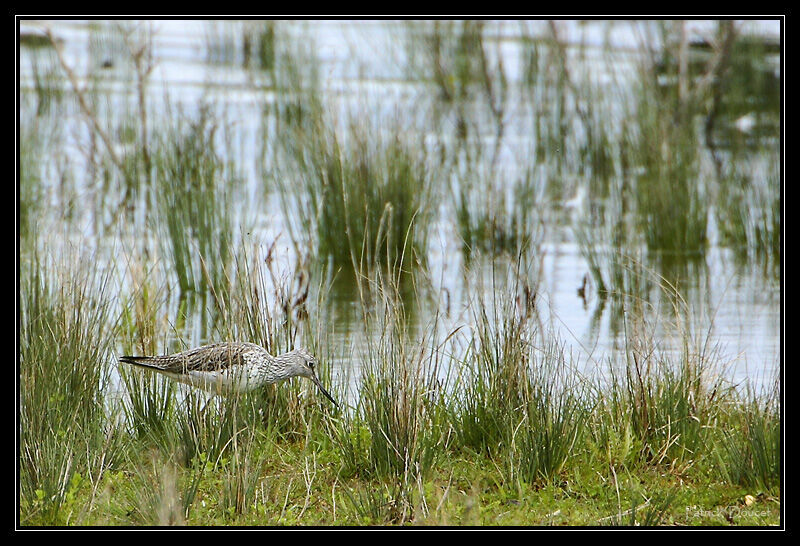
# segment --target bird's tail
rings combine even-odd
[[[163,370],[163,365],[159,364],[150,357],[144,356],[121,356],[118,360],[122,362],[148,368],[159,370]]]

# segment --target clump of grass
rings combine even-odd
[[[587,407],[586,387],[581,378],[569,378],[572,363],[565,358],[562,347],[553,346],[546,349],[542,356],[531,358],[531,370],[527,398],[521,412],[521,419],[511,438],[513,449],[511,458],[516,458],[517,474],[528,483],[556,479],[571,459],[575,456],[586,429]],[[515,477],[515,473],[512,469],[508,475],[512,481]]]
[[[699,174],[699,140],[691,119],[674,119],[673,110],[667,102],[657,100],[647,88],[642,88],[637,116],[639,135],[634,144],[642,171],[636,182],[636,213],[649,250],[677,253],[703,254],[707,245],[706,231],[708,206]]]
[[[424,259],[429,227],[435,211],[432,205],[435,175],[428,146],[420,134],[396,120],[386,118],[372,119],[360,112],[341,123],[324,104],[320,84],[319,61],[308,51],[299,48],[295,51],[281,50],[277,56],[275,72],[276,84],[280,89],[274,112],[277,124],[275,165],[275,180],[293,237],[316,255],[328,259],[333,269],[352,268],[358,275],[382,266],[395,271],[410,270],[416,261]]]
[[[500,108],[505,96],[507,85],[502,60],[490,58],[489,43],[485,21],[435,21],[431,22],[406,22],[405,48],[407,61],[406,70],[409,77],[435,84],[441,102],[463,105],[482,95],[487,99],[490,108]]]
[[[736,37],[735,25],[729,21],[720,23],[716,42],[706,62],[692,64],[685,22],[659,24],[662,45],[659,51],[649,51],[652,62],[643,68],[639,86],[635,88],[633,101],[637,106],[633,121],[638,133],[632,143],[635,161],[643,170],[643,175],[638,177],[635,195],[639,220],[649,249],[680,254],[703,255],[707,244],[707,218],[710,190],[701,170],[701,136],[696,118],[706,113],[706,142],[715,154],[710,136],[722,99],[734,95],[724,91],[729,81],[735,81],[730,65]],[[704,72],[696,73],[702,63]]]
[[[780,472],[781,449],[779,406],[780,386],[776,380],[764,395],[758,397],[749,385],[741,399],[736,399],[727,416],[728,427],[720,430],[715,452],[719,463],[720,471],[727,481],[746,487],[759,488],[763,491],[772,491],[781,487]]]
[[[366,344],[359,373],[359,387],[354,399],[355,407],[326,421],[328,433],[341,459],[341,475],[349,477],[358,476],[362,479],[375,480],[386,486],[385,494],[365,495],[357,488],[346,493],[351,506],[365,518],[370,519],[380,516],[381,520],[405,521],[416,512],[411,493],[414,486],[431,474],[439,457],[446,452],[448,437],[444,406],[446,374],[442,372],[443,355],[438,349],[430,348],[434,343],[436,324],[420,340],[411,340],[403,305],[399,298],[396,277],[391,281],[395,283],[393,291],[373,277],[370,281],[378,288],[373,292],[380,298],[373,304],[364,306]]]
[[[240,431],[230,450],[222,469],[222,490],[220,508],[230,513],[241,514],[246,513],[253,507],[255,499],[257,486],[262,478],[262,470],[261,453],[257,441],[259,430],[253,427],[249,427]]]
[[[233,65],[242,63],[242,44],[238,43],[241,38],[244,42],[243,37],[245,33],[244,23],[237,21],[207,21],[204,25],[204,33],[205,57],[207,63],[214,65]]]
[[[201,463],[215,469],[232,457],[245,456],[250,453],[248,445],[253,439],[255,431],[264,430],[262,408],[267,407],[263,393],[256,392],[222,397],[213,397],[200,390],[178,387],[173,381],[149,372],[135,369],[127,370],[121,369],[127,395],[123,401],[128,429],[143,450],[155,447],[163,457],[186,469],[191,469]]]
[[[153,373],[145,373],[121,364],[119,369],[127,397],[122,406],[130,432],[131,437],[168,449],[172,437],[171,422],[174,416],[176,404],[176,386],[174,382],[166,380]]]
[[[516,316],[513,304],[509,299],[503,302],[500,316],[490,316],[485,304],[480,306],[476,316],[476,331],[463,359],[463,368],[456,386],[456,392],[451,421],[458,445],[482,452],[496,454],[505,447],[510,437],[508,433],[521,420],[520,409],[524,407],[527,399],[529,383],[529,353],[524,344],[530,337],[529,325]]]
[[[219,65],[240,65],[246,68],[256,68],[260,70],[271,70],[275,64],[275,47],[276,21],[251,21],[207,21],[204,26],[205,57],[208,63]]]
[[[53,105],[60,105],[64,96],[64,92],[60,83],[60,74],[58,70],[58,62],[52,47],[44,47],[25,51],[30,60],[36,101],[36,116],[42,116],[50,112]],[[48,41],[47,46],[51,45]]]
[[[41,203],[43,195],[42,179],[39,162],[37,160],[41,153],[43,146],[37,130],[26,123],[21,123],[20,128],[19,167],[19,228],[20,236],[23,241],[28,239],[31,234],[36,230],[37,222],[37,217],[41,209]]]
[[[778,176],[771,177],[767,182],[773,190],[770,195],[761,200],[760,212],[755,222],[755,236],[756,254],[761,256],[765,263],[770,267],[774,274],[780,271],[782,251],[782,221],[781,198],[780,192],[774,190],[779,187]]]
[[[681,472],[698,463],[706,451],[712,436],[711,432],[719,416],[721,404],[729,394],[729,389],[724,380],[716,352],[707,348],[705,342],[692,340],[690,331],[682,326],[676,303],[676,316],[681,343],[680,348],[673,352],[659,349],[647,332],[643,316],[627,317],[626,322],[626,345],[622,371],[612,364],[610,384],[600,390],[598,418],[610,420],[604,426],[611,439],[622,439],[628,446],[635,445],[640,451],[635,455],[625,448],[623,460],[658,465],[667,465]],[[607,445],[607,452],[610,453],[620,446]]]
[[[778,161],[769,161],[764,177],[750,175],[754,172],[758,173],[759,169],[749,162],[740,160],[741,164],[735,164],[732,172],[721,186],[718,202],[717,223],[720,234],[720,243],[732,250],[734,255],[739,263],[746,263],[750,260],[759,259],[766,269],[777,272],[781,254],[780,241],[781,237],[780,186],[777,170]]]
[[[453,439],[451,446],[490,457],[495,460],[507,483],[517,487],[524,483],[539,483],[557,478],[574,455],[575,447],[582,437],[590,402],[583,382],[552,337],[544,335],[536,318],[535,302],[530,308],[524,291],[516,298],[510,294],[520,291],[520,275],[516,274],[507,284],[492,284],[486,300],[479,298],[473,305],[474,326],[466,351],[450,365],[459,369],[445,404]]]
[[[649,300],[650,292],[654,284],[654,273],[645,269],[645,254],[635,235],[631,233],[633,228],[622,214],[617,203],[606,203],[605,219],[598,225],[581,223],[572,228],[582,256],[586,261],[598,298],[603,302],[608,298],[612,298],[620,317],[624,303],[631,303],[636,306]],[[615,221],[611,219],[618,213]]]
[[[384,264],[396,270],[410,267],[413,263],[412,256],[423,256],[431,217],[432,177],[424,144],[421,149],[397,126],[387,132],[374,125],[364,127],[353,122],[343,135],[321,120],[313,132],[296,132],[286,136],[292,139],[289,152],[292,168],[281,174],[280,188],[288,213],[298,213],[304,230],[304,238],[319,255],[330,257],[335,267],[350,266],[363,272]]]
[[[438,399],[441,393],[435,382],[439,363],[437,356],[422,348],[413,348],[404,337],[402,324],[395,322],[396,318],[388,318],[387,330],[375,347],[369,351],[362,373],[362,387],[360,393],[361,418],[370,432],[369,457],[369,466],[377,477],[389,477],[397,479],[406,484],[412,483],[419,476],[427,475],[435,463],[437,455],[441,453],[444,443]]]
[[[216,125],[208,112],[204,110],[198,119],[190,122],[187,127],[179,127],[167,133],[154,154],[154,164],[156,172],[155,202],[158,208],[159,231],[169,246],[167,252],[182,293],[211,291],[217,300],[227,292],[232,244],[232,227],[230,192],[235,178],[217,154],[215,141]]]
[[[457,169],[452,186],[452,192],[454,196],[456,224],[462,243],[462,252],[467,260],[479,253],[493,255],[504,253],[514,256],[521,252],[537,245],[541,239],[542,218],[536,213],[540,208],[538,201],[539,192],[530,169],[520,176],[511,184],[510,191],[501,189],[505,184],[498,184],[495,177],[489,171],[480,176],[473,166],[465,169]]]
[[[21,271],[20,286],[20,486],[21,522],[60,525],[79,518],[78,510],[69,504],[81,484],[95,483],[118,455],[119,437],[104,398],[110,379],[107,358],[112,349],[114,321],[110,314],[109,273],[78,266],[55,265],[35,252]]]

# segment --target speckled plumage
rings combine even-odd
[[[297,349],[274,357],[259,345],[245,342],[227,342],[203,346],[168,355],[156,356],[122,356],[119,361],[154,370],[178,381],[218,394],[253,390],[267,384],[276,383],[295,376],[307,377],[335,404],[335,400],[322,386],[315,374],[316,358],[305,349]]]

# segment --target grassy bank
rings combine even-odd
[[[626,350],[597,377],[585,376],[565,353],[555,333],[544,332],[499,289],[493,303],[474,302],[472,320],[458,331],[442,332],[431,323],[422,339],[410,335],[395,297],[387,297],[367,321],[374,333],[359,364],[361,377],[355,388],[325,366],[322,376],[344,408],[338,410],[299,380],[238,397],[207,401],[204,395],[142,372],[118,366],[112,347],[121,336],[133,349],[142,331],[102,315],[108,308],[102,297],[88,297],[86,288],[104,280],[81,276],[81,266],[57,272],[41,262],[26,275],[22,319],[21,398],[22,402],[20,520],[23,525],[219,525],[497,524],[502,525],[777,525],[781,486],[778,388],[761,393],[730,387],[717,356],[698,347],[686,331],[682,351],[663,351],[654,346],[644,317],[628,316]],[[236,260],[235,290],[217,327],[230,338],[251,337],[252,313],[268,316],[276,326],[261,343],[282,350],[291,310],[252,301],[248,295],[265,287],[246,259]],[[314,315],[301,322],[294,342],[309,345],[320,355],[335,356],[340,348],[327,346]],[[110,376],[122,378],[116,396],[108,397]],[[63,275],[69,293],[54,290],[52,280]],[[158,339],[163,323],[154,322],[149,329]]]

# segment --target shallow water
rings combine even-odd
[[[213,106],[228,123],[226,159],[235,163],[243,180],[234,193],[235,236],[265,252],[275,242],[276,269],[286,272],[295,259],[279,197],[263,175],[271,167],[259,161],[265,132],[263,110],[280,91],[274,88],[268,73],[243,66],[239,22],[157,21],[141,24],[152,31],[152,53],[156,62],[147,91],[152,120],[172,114],[162,99],[168,95],[171,108],[191,115],[202,101]],[[740,265],[729,250],[718,245],[711,234],[711,248],[681,281],[681,293],[691,311],[692,332],[719,346],[723,361],[730,363],[733,380],[767,381],[779,366],[781,354],[780,278],[755,263]],[[402,24],[381,22],[309,21],[281,24],[286,37],[307,42],[320,62],[321,86],[333,109],[343,113],[367,107],[369,116],[397,112],[423,125],[433,108],[428,87],[406,74],[406,51],[396,43],[403,30]],[[537,309],[544,328],[557,332],[574,358],[587,367],[599,366],[625,342],[614,322],[612,304],[603,301],[589,283],[582,297],[577,293],[590,269],[575,238],[574,226],[591,221],[592,202],[573,198],[581,179],[569,177],[544,200],[548,227],[535,251],[538,265]],[[94,248],[99,268],[143,247],[134,234],[101,230],[109,219],[96,211],[99,191],[90,178],[80,152],[91,137],[84,116],[66,100],[51,109],[36,126],[54,140],[41,161],[49,215],[40,219],[50,249],[73,242]],[[110,118],[128,115],[136,85],[125,45],[113,38],[87,48],[92,36],[109,32],[109,26],[76,21],[46,23],[63,41],[65,58],[78,75],[93,74],[91,81],[108,101],[101,114]],[[430,234],[427,253],[430,290],[442,316],[441,328],[446,332],[472,321],[468,308],[475,284],[465,288],[469,278],[486,276],[491,267],[477,258],[465,275],[461,245],[450,208],[443,202]],[[556,28],[579,69],[576,80],[593,74],[600,83],[637,75],[623,67],[636,55],[647,26],[596,21],[585,23],[561,21]],[[491,24],[491,35],[510,81],[520,80],[521,26],[533,37],[547,29],[547,22]],[[357,290],[333,290],[331,302],[336,318],[333,347],[356,346],[362,329],[358,323]],[[526,156],[527,128],[521,111],[509,117],[499,166],[511,174],[525,169],[518,159]],[[20,81],[23,125],[30,122],[34,91],[31,55],[46,59],[40,50],[20,48]],[[774,38],[781,34],[778,21],[743,23],[743,31]],[[609,48],[619,53],[613,79],[598,62]],[[670,316],[670,304],[651,289],[649,298],[657,316]],[[425,304],[412,319],[422,329],[431,322],[434,306]],[[712,22],[693,21],[688,29],[700,36],[711,32]],[[67,163],[68,185],[46,175]],[[665,347],[673,346],[672,333],[668,327],[655,329]],[[23,20],[21,32],[39,33],[45,23]],[[192,343],[206,342],[207,331],[189,328]],[[353,365],[355,348],[338,359],[338,366]],[[432,120],[427,130],[435,138],[442,122]],[[556,178],[543,165],[542,180]],[[653,262],[644,267],[657,271]]]

